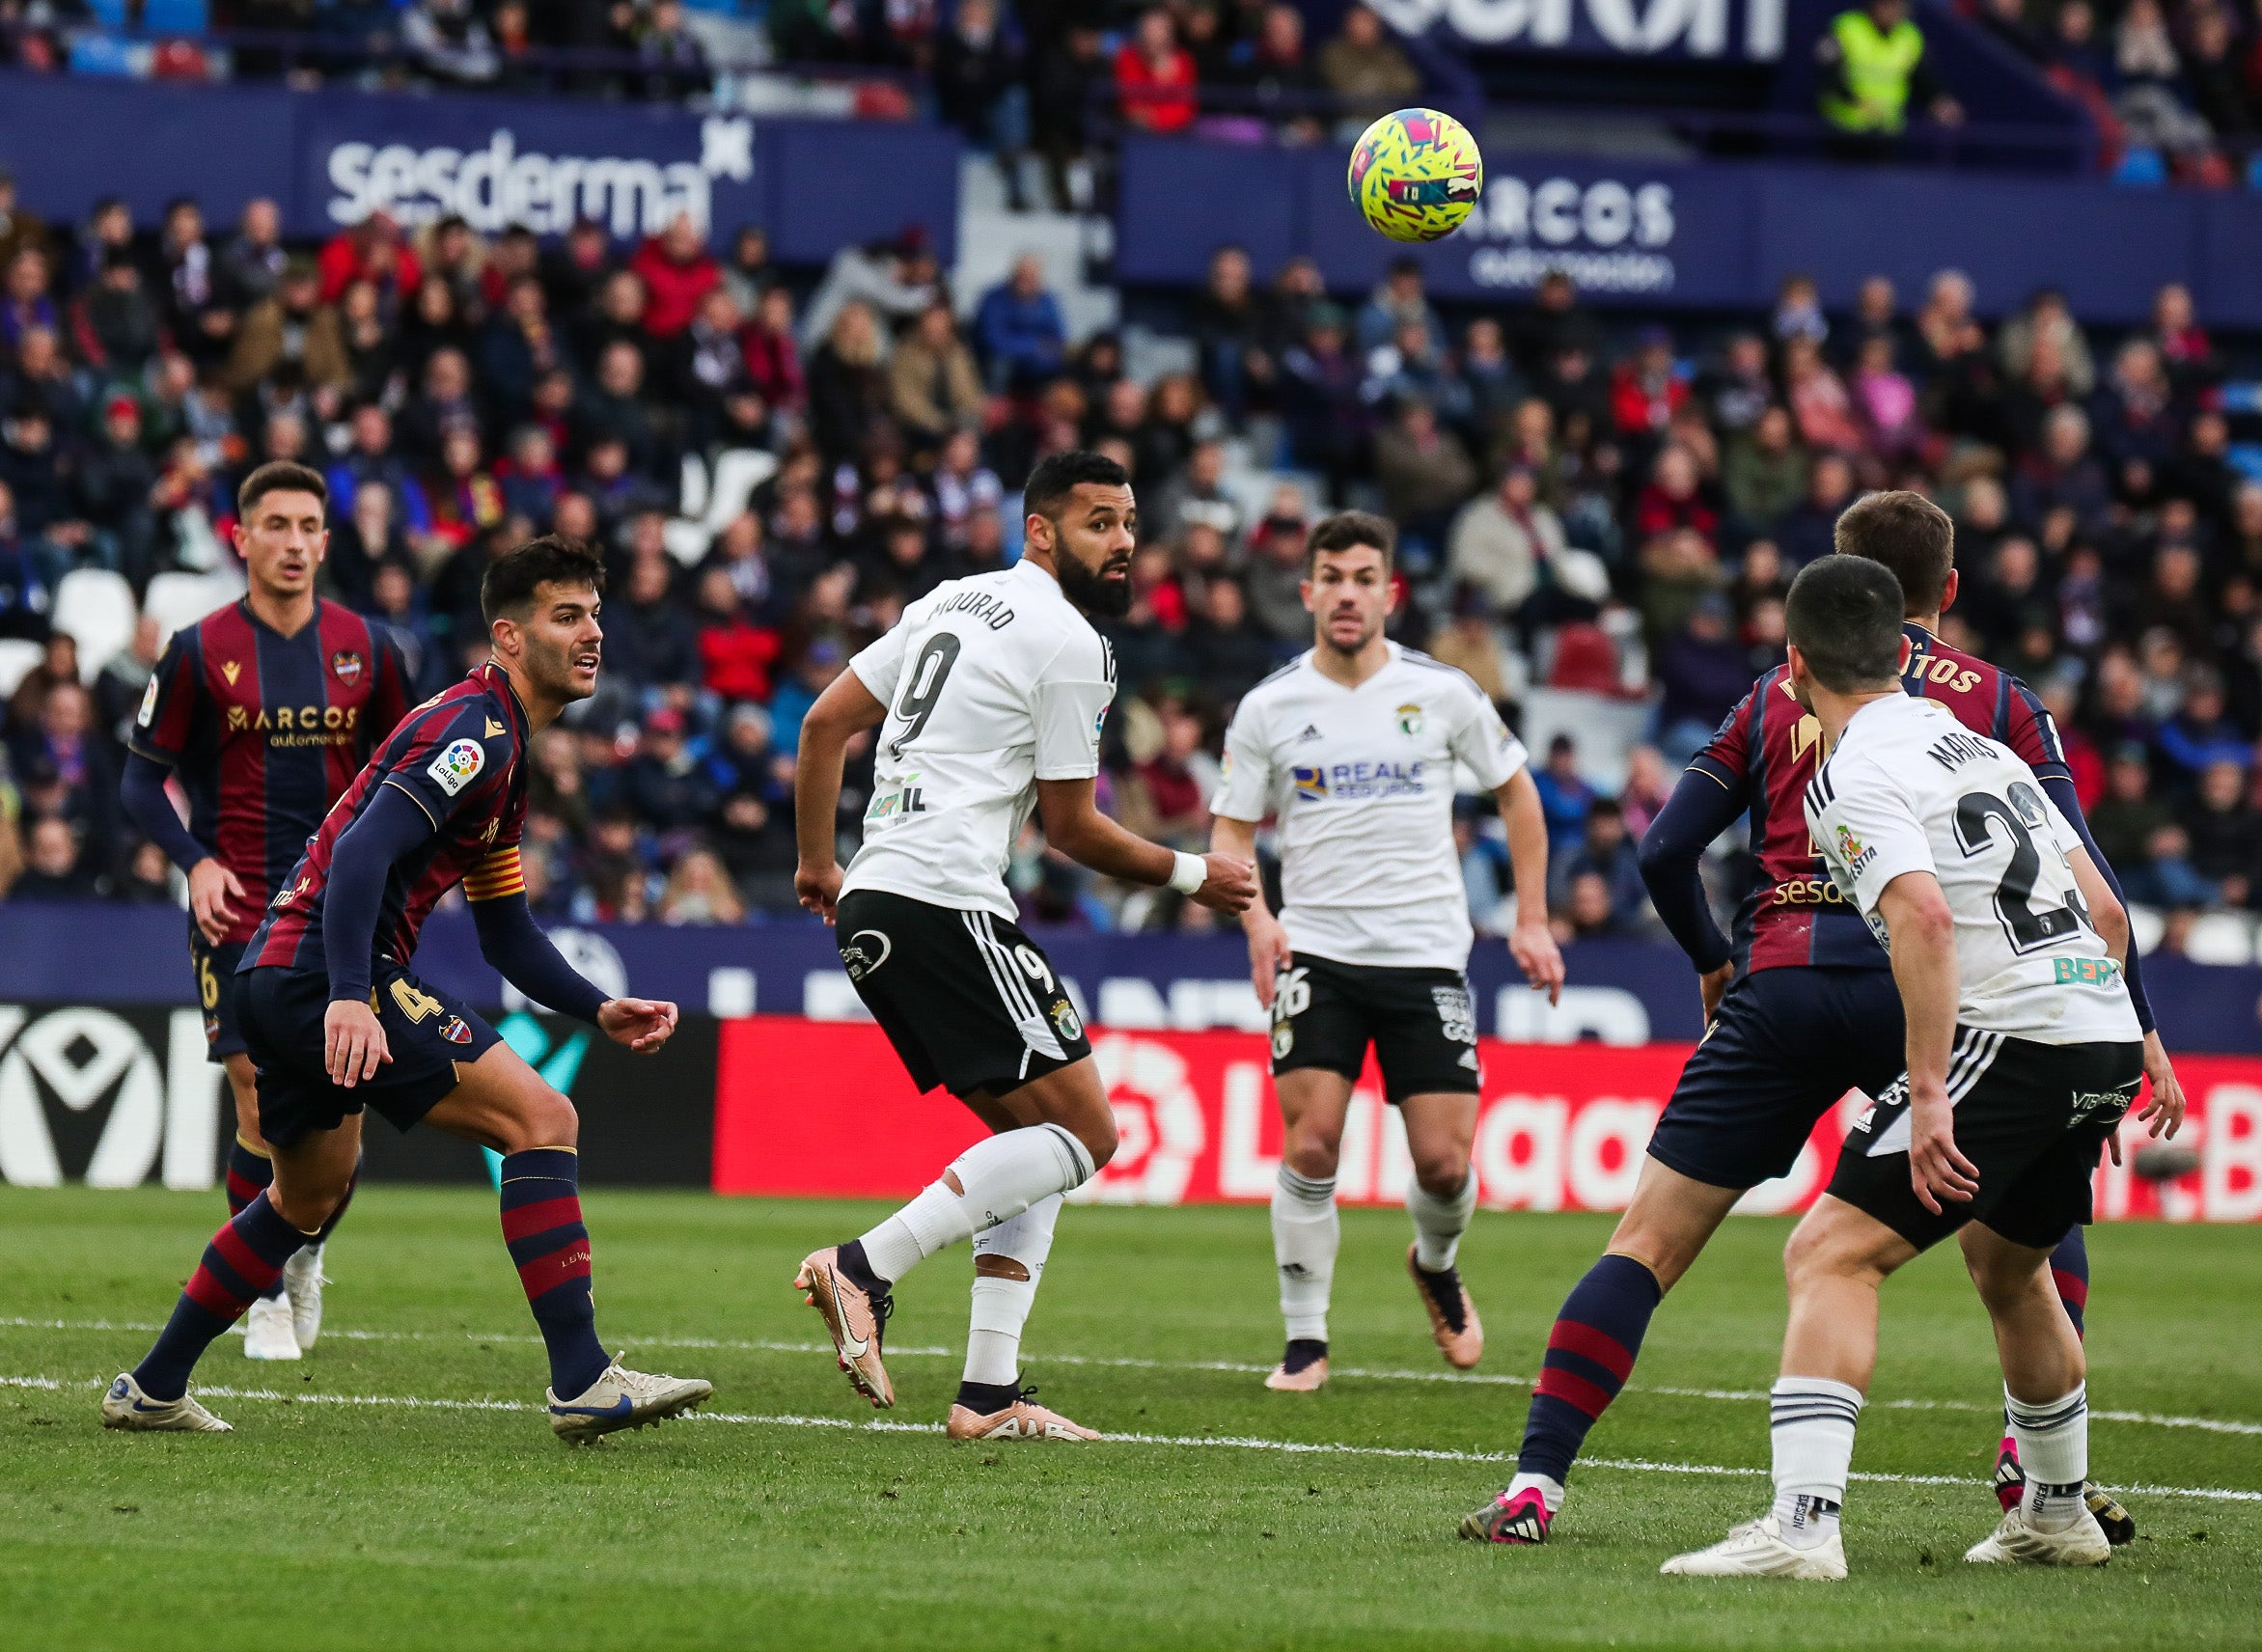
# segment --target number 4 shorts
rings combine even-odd
[[[286,1147],[316,1132],[335,1129],[348,1116],[372,1108],[400,1131],[406,1132],[459,1085],[461,1073],[502,1040],[486,1021],[452,995],[420,980],[394,963],[376,969],[371,1002],[386,1038],[391,1060],[349,1090],[331,1082],[325,1062],[325,1016],[330,997],[326,973],[269,966],[255,968],[240,977],[244,1039],[257,1068],[262,1134],[272,1143]]]

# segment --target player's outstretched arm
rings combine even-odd
[[[483,955],[504,977],[535,1003],[596,1027],[639,1055],[652,1053],[665,1043],[676,1025],[676,1005],[636,999],[612,999],[569,965],[533,918],[524,895],[518,849],[515,845],[495,851],[464,880]]]
[[[1565,977],[1564,964],[1549,924],[1547,900],[1548,835],[1541,799],[1528,767],[1522,767],[1495,792],[1505,829],[1517,897],[1517,919],[1509,939],[1510,950],[1534,991],[1547,991],[1551,1005],[1559,1004]]]
[[[1241,919],[1250,949],[1252,984],[1260,1006],[1270,1011],[1275,994],[1278,972],[1291,962],[1292,950],[1283,926],[1269,909],[1259,881]],[[1255,867],[1256,823],[1220,814],[1213,817],[1212,853]]]
[[[1070,780],[1038,780],[1038,811],[1048,843],[1074,861],[1101,874],[1135,883],[1174,888],[1207,908],[1237,917],[1246,910],[1257,894],[1253,863],[1216,852],[1203,856],[1175,852],[1136,836],[1103,813],[1096,805],[1094,779]]]
[[[237,912],[230,901],[242,902],[248,898],[237,878],[188,831],[165,791],[170,767],[139,752],[129,750],[120,786],[121,802],[128,818],[145,837],[156,843],[188,878],[192,919],[210,943],[220,944]]]
[[[886,706],[852,670],[843,671],[823,692],[804,719],[796,757],[795,817],[799,864],[794,877],[797,896],[804,907],[832,923],[842,875],[837,857],[837,813],[847,744],[856,733],[879,725],[886,718]]]
[[[1934,1214],[1941,1212],[1940,1198],[1968,1201],[1977,1190],[1977,1171],[1953,1143],[1953,1108],[1947,1093],[1946,1079],[1955,1034],[1960,989],[1952,913],[1934,872],[1905,871],[1886,885],[1877,904],[1889,929],[1891,966],[1905,1008],[1907,1067],[1912,1124],[1911,1175],[1917,1198]]]

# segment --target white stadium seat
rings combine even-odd
[[[65,575],[58,588],[52,618],[53,628],[73,637],[78,646],[82,680],[90,685],[107,662],[129,644],[139,616],[129,584],[120,573],[100,568],[78,568]]]
[[[161,642],[178,630],[193,624],[241,594],[234,582],[213,575],[170,571],[153,576],[146,592],[143,613],[157,621]]]
[[[28,675],[41,660],[44,650],[41,644],[24,639],[0,639],[0,699],[11,697]]]

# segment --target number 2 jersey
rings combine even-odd
[[[1005,880],[1012,847],[1036,800],[1036,782],[1094,779],[1098,773],[1101,728],[1117,688],[1112,651],[1048,571],[1026,559],[1007,569],[946,583],[909,606],[898,625],[852,658],[849,669],[889,709],[877,731],[874,790],[863,823],[863,842],[843,876],[842,891],[882,890],[935,905],[1014,919],[1016,909]]]
[[[274,965],[307,973],[328,970],[321,918],[337,842],[386,785],[405,793],[433,824],[435,834],[390,867],[372,938],[372,956],[407,966],[423,922],[443,895],[460,882],[473,900],[505,897],[524,889],[518,853],[527,809],[527,715],[502,668],[490,662],[410,712],[329,811],[244,954],[242,970]]]
[[[1889,941],[1879,900],[1893,879],[1915,871],[1934,874],[1951,911],[1960,981],[1959,1025],[2043,1044],[2138,1041],[2142,1037],[2123,976],[2091,923],[2068,858],[2083,843],[2030,768],[2002,744],[1969,730],[1945,705],[1893,694],[1858,710],[1803,794],[1804,814],[1835,885],[1882,942]]]
[[[327,812],[406,710],[406,671],[397,645],[384,632],[338,604],[320,600],[312,620],[289,638],[270,628],[240,599],[175,633],[151,678],[129,739],[133,752],[175,769],[190,801],[190,834],[234,875],[245,891],[225,942],[247,942]]]
[[[1748,972],[1790,965],[1889,969],[1890,960],[1826,872],[1803,813],[1803,793],[1822,757],[1820,724],[1790,693],[1786,667],[1762,675],[1691,764],[1749,806],[1749,848],[1757,864],[1757,876],[1737,910],[1733,949]],[[1911,621],[1903,626],[1913,650],[1902,678],[1908,693],[1942,706],[1968,730],[2001,743],[2044,780],[2068,774],[2055,727],[2036,697],[2012,675],[1942,643],[1923,627]]]

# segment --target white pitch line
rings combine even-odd
[[[1176,1361],[1052,1353],[1031,1358],[1032,1367],[1046,1365],[1257,1375],[1270,1374],[1273,1365],[1226,1361]],[[1534,1379],[1519,1375],[1343,1366],[1334,1368],[1335,1376],[1365,1380],[1430,1383],[1453,1386],[1531,1388]],[[831,1354],[830,1344],[766,1339],[632,1336],[612,1339],[621,1346],[801,1354]],[[2262,1436],[2262,1422],[2123,1410],[2091,1409],[2091,1419],[2241,1436]],[[326,1328],[323,1335],[341,1339],[373,1342],[415,1341],[538,1345],[540,1336],[519,1334],[436,1333]],[[76,1332],[130,1332],[153,1334],[164,1329],[160,1323],[14,1317],[0,1317],[0,1327]],[[1621,1392],[1734,1403],[1756,1403],[1769,1399],[1768,1391],[1627,1384]],[[2000,1414],[2000,1406],[1945,1398],[1894,1398],[1868,1401],[1867,1410],[1943,1411],[1974,1414]],[[890,1358],[959,1358],[962,1350],[946,1346],[905,1345],[888,1348]]]
[[[1326,1455],[1470,1464],[1512,1464],[1515,1454],[1445,1448],[1370,1446],[1346,1443],[1287,1441],[1247,1436],[1186,1436],[1122,1432],[1103,1435],[1103,1442],[1112,1445],[1266,1451],[1288,1455]],[[199,1385],[196,1390],[202,1397],[417,1410],[539,1413],[543,1408],[522,1401],[300,1392]],[[944,1432],[940,1424],[883,1419],[858,1419],[799,1415],[695,1412],[686,1420],[746,1426],[819,1429],[934,1436]],[[1771,1471],[1755,1468],[1583,1456],[1583,1469],[1709,1477],[1767,1478]],[[2262,1502],[2262,1491],[2141,1485],[2110,1488],[2127,1494],[2222,1501]],[[1992,1482],[1957,1476],[1854,1472],[1851,1480],[1889,1484],[1984,1487]],[[42,1376],[0,1377],[0,1387],[56,1391],[68,1389],[97,1390],[105,1386],[100,1380],[73,1381]]]

